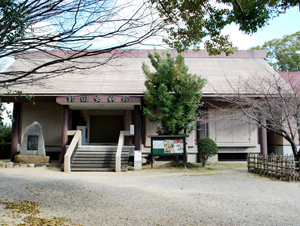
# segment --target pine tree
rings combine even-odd
[[[146,85],[147,90],[144,94],[144,98],[146,106],[143,110],[144,114],[148,115],[150,122],[160,122],[161,126],[157,127],[157,133],[160,135],[176,135],[181,134],[192,129],[193,125],[190,124],[197,118],[196,111],[202,95],[202,89],[206,82],[206,80],[188,73],[188,67],[185,65],[184,58],[180,53],[174,60],[169,53],[166,54],[166,58],[162,58],[156,51],[154,55],[149,53],[148,57],[150,58],[152,66],[156,69],[156,72],[150,72],[149,66],[144,63],[142,67],[143,71],[146,76],[145,87]]]

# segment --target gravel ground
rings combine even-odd
[[[37,216],[48,217],[67,217],[72,219],[70,225],[300,225],[299,203],[300,199],[300,182],[293,182],[275,181],[271,179],[248,173],[246,169],[239,169],[216,171],[179,170],[160,169],[136,171],[130,171],[126,173],[115,173],[107,172],[101,173],[79,172],[65,173],[55,168],[0,168],[0,200],[4,202],[23,200],[35,201],[40,203],[39,210],[43,212]],[[16,225],[23,222],[16,218],[0,204],[0,225]]]

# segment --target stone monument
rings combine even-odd
[[[35,122],[28,126],[26,128],[21,146],[20,153],[20,155],[32,155],[45,156],[45,148],[43,132],[42,126],[37,122],[35,120]]]
[[[49,164],[50,160],[50,156],[45,156],[45,148],[43,132],[42,126],[37,122],[35,122],[30,125],[26,127],[25,133],[22,142],[20,150],[20,155],[16,155],[14,161],[16,163],[39,164]]]

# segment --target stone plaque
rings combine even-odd
[[[38,150],[38,136],[36,135],[28,135],[27,142],[27,150]]]
[[[45,156],[45,149],[43,131],[42,126],[37,122],[35,122],[28,126],[27,126],[24,134],[22,142],[20,151],[20,155],[34,155]]]

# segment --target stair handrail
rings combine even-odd
[[[122,150],[124,143],[124,139],[125,135],[129,135],[130,134],[129,131],[122,131],[121,129],[120,133],[118,143],[116,155],[115,160],[115,172],[121,172],[121,160]]]
[[[74,135],[72,140],[64,157],[64,172],[70,172],[71,157],[77,145],[80,146],[81,146],[82,142],[81,135],[82,134],[81,130],[69,130],[67,134],[68,136]]]

